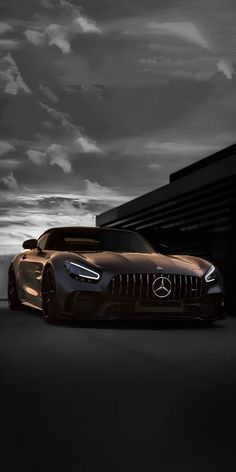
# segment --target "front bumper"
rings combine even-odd
[[[166,319],[191,319],[216,320],[224,318],[224,299],[222,293],[212,294],[208,294],[201,298],[176,300],[160,301],[153,300],[111,296],[98,292],[79,291],[71,293],[66,300],[63,317],[71,319],[87,319],[91,320],[106,319]]]

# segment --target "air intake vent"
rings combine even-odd
[[[153,293],[152,287],[154,280],[161,276],[158,274],[136,273],[134,274],[122,274],[114,276],[108,287],[108,292],[114,296],[144,299],[155,299],[159,298]],[[175,274],[163,274],[164,277],[168,278],[171,283],[171,292],[165,299],[179,300],[184,299],[195,298],[203,296],[205,291],[203,282],[201,278],[194,276]]]

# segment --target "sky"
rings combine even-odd
[[[0,254],[20,252],[22,240],[32,237],[37,237],[49,227],[67,225],[94,225],[96,215],[168,183],[169,174],[235,142],[236,102],[236,0],[98,0],[18,0],[1,0],[0,13]]]

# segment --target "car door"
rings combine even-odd
[[[42,249],[43,244],[39,242],[39,248],[31,250],[25,251],[21,256],[19,263],[19,275],[21,291],[21,299],[34,305],[41,307],[41,291],[42,275],[44,266],[48,258],[47,251]]]

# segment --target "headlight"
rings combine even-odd
[[[79,280],[88,281],[92,281],[90,280],[96,281],[100,279],[101,275],[97,272],[92,270],[85,266],[81,264],[75,263],[71,261],[67,260],[65,260],[64,264],[65,268],[69,274],[70,275],[75,278]]]
[[[209,282],[213,282],[216,281],[217,277],[217,274],[216,269],[214,265],[211,265],[207,272],[206,271],[205,277],[205,281],[209,283]]]

